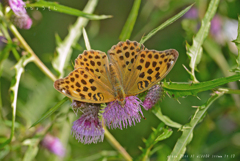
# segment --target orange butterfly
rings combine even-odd
[[[63,94],[75,100],[83,102],[94,103],[104,103],[111,102],[118,99],[119,104],[123,106],[125,105],[125,97],[135,95],[145,91],[164,78],[173,67],[179,55],[175,49],[171,49],[163,51],[150,50],[146,49],[143,45],[135,41],[130,41],[128,40],[124,42],[120,42],[109,50],[107,55],[103,52],[96,50],[88,50],[79,55],[75,62],[74,70],[65,78],[56,80],[53,87]]]

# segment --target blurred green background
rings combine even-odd
[[[208,0],[184,0],[180,1],[176,0],[142,0],[139,14],[130,40],[140,41],[141,37],[189,5],[193,3],[199,14],[194,20],[187,20],[183,17],[166,28],[156,34],[143,45],[149,49],[163,50],[173,48],[179,51],[179,58],[171,72],[166,77],[167,81],[178,82],[187,82],[191,79],[182,65],[189,66],[189,60],[186,54],[186,40],[190,45],[193,37],[197,30],[192,30],[191,25],[196,26],[204,15],[209,2]],[[192,142],[187,147],[186,155],[210,154],[229,155],[234,154],[236,158],[228,160],[240,160],[240,116],[239,107],[233,99],[231,95],[224,95],[209,108],[207,115],[195,129]],[[29,63],[26,67],[20,83],[17,107],[16,132],[15,143],[25,139],[39,126],[28,129],[36,121],[37,121],[46,110],[53,106],[64,97],[53,88],[53,82],[41,72],[35,64]],[[33,27],[29,30],[19,30],[22,35],[37,55],[54,74],[58,74],[53,69],[51,63],[54,57],[56,45],[55,36],[56,32],[63,39],[68,33],[68,27],[74,23],[77,17],[46,10],[34,10],[26,9],[33,20]],[[134,1],[124,0],[100,0],[95,10],[94,14],[99,14],[112,15],[112,18],[99,21],[89,21],[86,29],[92,49],[99,50],[106,52],[114,45],[119,42],[119,36],[131,9]],[[70,102],[67,102],[50,118],[44,121],[41,126],[47,126],[49,121],[54,121],[54,125],[49,132],[53,135],[59,137],[63,142],[67,149],[67,157],[63,160],[79,160],[105,150],[115,150],[105,138],[103,143],[86,145],[77,142],[71,134],[71,126],[72,122],[79,118],[74,116],[69,121],[69,116],[74,115],[71,109]],[[132,127],[122,130],[118,129],[114,130],[109,130],[112,134],[129,153],[132,157],[136,157],[142,153],[137,147],[144,146],[142,138],[147,138],[152,131],[150,127],[156,127],[161,121],[150,111],[143,111],[146,120],[142,119],[141,122]],[[178,123],[185,124],[189,122],[196,109],[191,106],[199,106],[205,103],[210,96],[211,91],[198,93],[198,98],[194,96],[190,96],[176,100],[167,96],[164,99],[161,104],[162,113]],[[12,68],[16,61],[11,54],[9,59],[4,62],[1,83],[2,114],[4,118],[11,120],[10,95],[9,89],[14,72]],[[196,72],[196,76],[200,82],[222,77],[226,76],[215,61],[204,48],[202,59],[198,67],[199,72]],[[240,12],[240,0],[222,0],[220,2],[217,14],[224,19],[236,19]],[[181,136],[181,132],[173,128],[173,135],[168,139],[158,143],[164,147],[164,154],[160,151],[153,155],[151,160],[159,160],[161,155],[169,155],[177,140]],[[236,55],[231,51],[229,46],[226,42],[222,44],[218,43],[213,36],[209,35],[208,39],[216,43],[231,68],[235,65],[235,59]],[[86,4],[88,0],[72,0],[70,1],[62,0],[57,1],[63,5],[82,10]],[[35,160],[52,160],[56,157],[40,146],[40,150]],[[75,47],[71,58],[72,62],[85,48],[83,37],[81,37],[78,43],[79,45]],[[5,158],[11,160],[17,156],[22,157],[22,152],[27,149],[22,148],[16,152],[11,146],[10,154]],[[5,136],[10,133],[10,128],[2,124],[0,135]],[[73,68],[73,64],[70,63],[66,71],[66,76]],[[185,158],[181,160],[204,160],[206,159],[189,158]]]

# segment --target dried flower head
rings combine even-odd
[[[80,118],[73,123],[72,129],[72,133],[78,141],[83,142],[81,143],[88,144],[93,143],[102,142],[104,137],[104,130],[100,121],[98,117],[99,109],[100,111],[100,106],[97,104],[86,104],[84,105],[86,106],[82,107],[83,104],[81,104],[81,107],[79,107],[83,113]],[[80,103],[74,103],[76,105]]]
[[[163,90],[161,86],[159,85],[153,85],[155,86],[151,87],[143,103],[144,106],[143,107],[147,110],[151,109],[159,100],[163,93]]]
[[[11,19],[12,19],[13,24],[20,28],[21,29],[30,29],[32,25],[32,21],[30,17],[29,18],[28,14],[24,13],[22,13],[18,15],[13,15]]]

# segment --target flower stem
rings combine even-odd
[[[33,51],[21,35],[13,24],[10,24],[9,27],[12,32],[18,39],[26,51],[30,53],[33,57],[33,61],[47,76],[54,81],[57,79],[55,75],[46,67]]]
[[[105,135],[108,140],[112,146],[116,148],[119,152],[120,153],[121,153],[124,158],[128,161],[132,161],[132,158],[127,152],[119,143],[111,134],[107,129],[106,126],[103,126],[103,127],[105,131]]]

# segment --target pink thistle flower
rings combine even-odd
[[[24,8],[25,4],[22,0],[9,0],[9,4],[11,8],[16,15],[21,15],[19,14],[25,13],[26,15],[26,9]]]
[[[159,100],[161,95],[163,94],[163,90],[161,86],[159,85],[153,85],[155,86],[151,87],[143,103],[143,107],[147,110],[151,109]]]
[[[140,101],[139,98],[135,96],[128,96],[130,97],[126,97],[126,103],[123,108],[117,101],[116,101],[109,103],[105,109],[104,114],[103,112],[103,117],[107,126],[110,128],[118,128],[122,129],[122,124],[124,128],[127,128],[128,124],[130,126],[135,125],[135,122],[140,122],[141,116],[142,115],[143,116],[140,105],[142,105],[141,99]],[[140,111],[141,115],[139,114]]]
[[[25,3],[21,0],[9,0],[9,4],[11,8],[15,14],[12,19],[14,24],[20,28],[21,29],[30,29],[32,25],[32,21],[30,17],[28,15],[25,8],[24,9]]]
[[[61,157],[64,157],[65,155],[66,150],[61,142],[58,138],[53,136],[49,134],[46,134],[46,135],[43,139],[41,143],[43,147],[47,148],[49,151]]]
[[[80,107],[83,113],[81,117],[73,123],[72,129],[72,133],[78,141],[83,142],[81,143],[88,144],[93,143],[102,142],[104,137],[104,130],[100,121],[99,120],[98,115],[100,108],[100,106],[95,104],[86,104],[86,106],[84,107]]]

